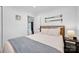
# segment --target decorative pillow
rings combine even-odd
[[[60,28],[54,28],[48,29],[50,28],[46,29],[41,29],[41,31],[43,34],[52,35],[56,35],[54,36],[60,35]]]

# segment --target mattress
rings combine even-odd
[[[32,40],[42,43],[51,47],[53,47],[62,52],[64,52],[64,47],[63,40],[61,36],[52,36],[40,33],[36,33],[38,34],[35,34],[27,36],[26,37],[30,38]],[[12,53],[15,52],[14,49],[9,41],[7,41],[4,46],[4,52]]]

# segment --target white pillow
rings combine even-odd
[[[48,29],[50,28],[46,29],[48,28],[44,29],[41,29],[41,31],[43,34],[52,35],[56,35],[54,36],[60,35],[60,28],[54,28]]]

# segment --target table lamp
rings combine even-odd
[[[75,31],[73,30],[68,30],[67,33],[68,38],[73,39],[74,36],[75,38]]]

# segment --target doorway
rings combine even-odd
[[[28,24],[27,22],[27,28],[28,30],[27,31],[28,35],[33,34],[34,34],[34,17],[30,16],[27,17],[27,20]]]

